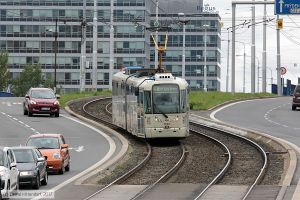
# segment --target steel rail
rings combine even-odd
[[[176,164],[169,170],[156,181],[153,183],[149,185],[134,196],[131,200],[135,200],[139,198],[145,194],[146,192],[150,190],[157,185],[157,184],[166,180],[182,166],[182,164],[186,158],[187,154],[187,152],[184,145],[181,144],[182,154],[180,158]]]
[[[243,136],[231,133],[228,131],[222,130],[216,127],[212,128],[208,126],[203,124],[199,124],[192,122],[190,122],[190,124],[204,127],[208,129],[215,130],[219,131],[224,134],[228,134],[243,140],[257,149],[260,154],[261,154],[264,161],[263,161],[264,163],[260,170],[260,172],[257,176],[257,177],[253,183],[249,188],[243,197],[242,200],[246,200],[246,199],[255,186],[256,185],[260,182],[264,175],[266,171],[268,162],[267,155],[263,148],[260,145],[253,141]]]
[[[151,146],[147,143],[148,153],[146,157],[137,165],[129,171],[124,174],[110,183],[108,184],[104,187],[99,190],[86,198],[83,200],[88,200],[94,197],[98,194],[114,185],[114,184],[119,183],[124,181],[128,178],[133,174],[140,170],[143,166],[144,167],[149,160],[151,156],[152,152]]]
[[[232,162],[232,156],[230,151],[226,145],[220,141],[212,137],[205,134],[204,134],[192,129],[189,130],[199,135],[201,135],[211,140],[216,143],[220,144],[222,147],[226,152],[226,154],[228,157],[227,161],[223,168],[207,186],[200,192],[198,196],[194,198],[194,200],[198,200],[209,188],[224,176],[230,166]]]

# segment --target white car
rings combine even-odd
[[[8,147],[0,147],[0,166],[1,186],[1,190],[2,198],[8,198],[12,192],[12,191],[17,190],[18,190],[19,186],[19,180],[18,182],[19,173],[18,169],[16,167],[16,159],[14,154],[12,150]]]

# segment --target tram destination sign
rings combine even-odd
[[[292,15],[290,14],[299,15],[300,13],[300,1],[298,0],[276,0],[275,3],[275,15]]]

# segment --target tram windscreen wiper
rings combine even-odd
[[[166,118],[168,118],[167,114],[163,112],[159,109],[158,109],[157,105],[153,103],[154,106],[156,110]]]

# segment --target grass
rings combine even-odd
[[[190,106],[191,110],[206,110],[215,106],[223,103],[228,101],[242,99],[249,99],[254,98],[269,97],[274,96],[274,94],[266,93],[258,93],[254,94],[248,93],[235,93],[235,94],[223,92],[191,92],[189,96]]]
[[[59,101],[61,106],[61,107],[65,107],[67,102],[72,100],[82,98],[95,96],[106,95],[111,95],[111,91],[105,90],[104,91],[90,92],[81,92],[83,93],[78,92],[72,93],[68,93],[61,95],[61,97]]]
[[[254,98],[269,97],[274,96],[274,94],[266,93],[258,93],[254,94],[246,93],[235,93],[234,95],[230,93],[222,92],[191,92],[189,96],[190,106],[191,110],[206,110],[215,106],[223,103],[228,101],[242,99],[249,99]],[[111,95],[111,91],[105,90],[104,91],[92,92],[88,92],[78,93],[80,92],[73,93],[69,93],[62,95],[60,101],[61,107],[65,107],[67,102],[76,99],[95,96],[99,96],[104,95],[104,96]]]

